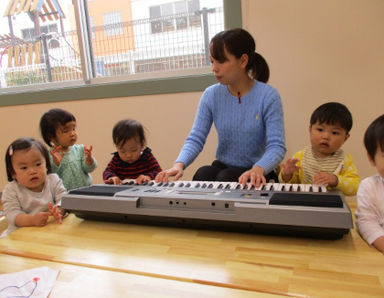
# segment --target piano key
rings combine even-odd
[[[250,190],[252,186],[251,183],[246,183],[245,187],[242,189]]]
[[[319,187],[321,186],[317,185],[313,184],[315,185],[312,185],[312,191],[315,192],[319,192]]]
[[[321,192],[327,192],[328,191],[326,187],[327,186],[322,185],[320,186]]]
[[[309,192],[313,191],[311,189],[311,187],[312,189],[311,184],[306,184],[302,185],[302,186],[304,190],[303,191]]]
[[[199,182],[195,183],[193,187],[196,188],[200,188],[200,186],[201,186]]]
[[[277,185],[275,186],[275,190],[278,191],[285,191],[286,185],[282,183],[276,183]]]

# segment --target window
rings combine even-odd
[[[156,20],[151,22],[152,33],[159,33],[169,31],[186,29],[190,26],[201,26],[201,17],[196,13],[200,11],[199,6],[199,0],[185,0],[183,1],[173,2],[149,7],[150,15],[150,19],[154,19]]]
[[[122,19],[121,12],[117,11],[118,12],[112,12],[104,13],[103,16],[103,21],[105,28],[105,35],[108,36],[112,36],[119,35],[123,34]]]
[[[202,7],[210,7],[214,9],[208,16],[208,25],[209,39],[224,28],[224,19],[223,0],[191,0],[187,1],[151,0],[113,0],[114,11],[107,11],[108,4],[107,0],[43,0],[55,5],[45,7],[49,10],[32,23],[29,13],[20,10],[6,11],[9,1],[16,2],[23,0],[0,1],[0,11],[5,11],[5,17],[0,16],[0,98],[14,87],[18,87],[19,92],[34,86],[40,89],[39,84],[52,84],[52,89],[61,86],[84,85],[88,87],[98,83],[129,81],[131,75],[148,74],[140,78],[177,77],[180,71],[193,70],[187,73],[198,74],[207,64],[204,40],[204,26],[201,14],[194,13]],[[232,5],[240,6],[240,1],[224,0]],[[39,23],[40,35],[36,33],[35,23]],[[9,28],[9,18],[12,22],[12,28]],[[50,86],[44,86],[44,90],[49,90]],[[45,39],[40,37],[47,32]],[[170,71],[169,75],[163,72]],[[184,76],[186,72],[180,72]]]

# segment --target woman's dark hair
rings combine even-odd
[[[221,63],[225,62],[227,59],[225,55],[224,48],[231,54],[240,59],[243,54],[247,54],[248,58],[248,63],[245,70],[256,80],[266,83],[270,77],[269,67],[262,55],[256,53],[255,42],[252,36],[246,30],[239,28],[235,28],[220,32],[211,39],[210,46],[210,54],[213,58]]]
[[[345,129],[348,134],[351,129],[353,124],[352,116],[350,112],[346,106],[340,103],[336,102],[329,102],[319,106],[316,110],[312,113],[310,121],[310,126],[311,126],[317,123],[324,123],[332,125],[338,124],[344,129]]]
[[[128,140],[132,138],[137,138],[141,144],[145,144],[146,140],[143,127],[138,121],[130,119],[125,119],[116,123],[113,129],[113,141],[116,146],[122,145]]]
[[[377,118],[370,124],[365,133],[364,138],[364,144],[370,158],[374,161],[374,158],[378,148],[380,146],[381,151],[384,152],[384,114]]]
[[[6,170],[8,181],[12,181],[13,179],[12,175],[15,173],[12,163],[12,156],[16,151],[23,150],[29,151],[32,146],[39,150],[45,159],[47,171],[48,174],[51,173],[51,166],[49,157],[49,153],[46,147],[39,141],[33,138],[19,138],[10,144],[7,149],[5,156]]]
[[[76,121],[74,115],[69,112],[62,109],[56,108],[57,109],[52,109],[48,111],[41,117],[40,122],[40,131],[45,143],[49,146],[51,146],[51,142],[56,136],[56,131],[59,125],[63,126],[72,121]]]

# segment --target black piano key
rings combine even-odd
[[[199,188],[200,187],[200,183],[197,183],[195,186],[195,188]]]
[[[222,183],[221,185],[220,183],[217,188],[220,189],[224,188],[223,187]]]
[[[185,187],[190,187],[192,185],[189,183],[187,183],[186,182]]]
[[[159,182],[156,186],[162,186],[163,184],[163,182]]]
[[[176,184],[173,182],[169,184],[169,187],[172,187]]]
[[[208,188],[213,188],[213,184],[211,182],[208,186]]]
[[[318,192],[322,192],[322,189],[320,185],[318,188]]]
[[[167,181],[163,186],[165,187],[169,185],[169,183]]]
[[[148,184],[148,182],[146,181],[141,184],[142,185],[144,186]]]
[[[281,189],[281,191],[285,191],[285,185],[283,185]]]
[[[205,184],[204,182],[202,185],[202,188],[206,188],[207,186],[206,182]]]
[[[225,187],[225,189],[230,189],[231,185],[229,184],[228,183]]]
[[[241,183],[240,185],[239,183],[236,187],[236,189],[241,189],[242,187]]]
[[[181,183],[177,186],[179,187],[183,187],[184,185],[184,183]]]
[[[154,181],[152,181],[147,185],[152,186],[154,185]]]
[[[301,187],[300,184],[297,188],[297,191],[301,191]]]
[[[313,192],[313,187],[311,185],[309,188],[309,192]]]

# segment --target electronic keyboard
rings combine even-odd
[[[132,180],[126,180],[124,185],[94,185],[71,190],[62,197],[62,207],[81,218],[96,220],[116,221],[156,225],[167,225],[242,232],[251,232],[269,234],[281,234],[293,236],[316,237],[332,239],[340,238],[353,228],[352,214],[349,208],[340,192],[334,191],[327,191],[325,187],[314,185],[269,183],[256,188],[249,184],[243,186],[235,182],[183,181],[179,181],[164,183],[156,183],[152,181],[139,185]]]

